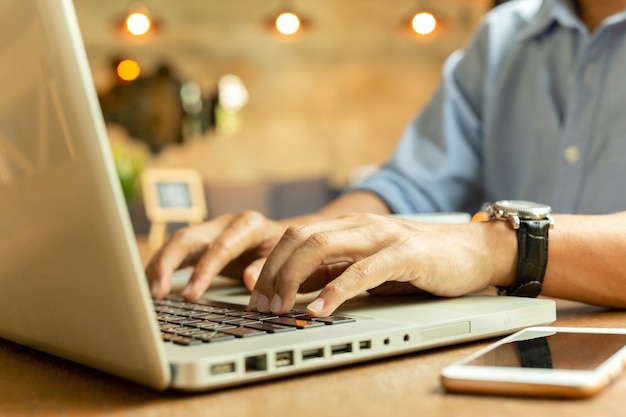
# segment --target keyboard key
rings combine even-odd
[[[186,320],[182,320],[175,322],[182,325],[191,325],[197,323],[202,322],[202,320],[191,318],[187,318]]]
[[[183,337],[176,339],[172,339],[173,343],[181,345],[189,346],[193,345],[202,344],[202,340],[196,339],[189,337]]]
[[[267,313],[251,312],[245,316],[246,318],[262,320],[266,320],[271,319],[278,318],[278,316],[273,314]]]
[[[355,318],[342,316],[327,316],[329,317],[314,318],[311,320],[322,322],[326,324],[332,325],[333,324],[339,324],[351,322],[355,322],[356,320]]]
[[[269,313],[261,313],[253,310],[248,306],[223,303],[202,299],[192,302],[185,300],[179,296],[173,295],[161,300],[154,300],[154,309],[157,314],[158,324],[164,341],[170,341],[181,346],[188,346],[250,337],[260,335],[294,331],[356,321],[353,317],[333,316],[319,318],[313,318],[307,315],[305,310],[292,310],[286,314],[280,316]]]
[[[199,328],[207,330],[217,330],[233,328],[238,327],[233,325],[228,324],[216,323],[218,322],[204,321],[206,322],[202,322],[193,324],[193,326]]]
[[[195,339],[201,340],[202,342],[209,343],[217,342],[221,341],[230,340],[235,338],[235,336],[220,332],[215,331],[211,332],[205,332],[196,334],[192,337]]]
[[[176,339],[182,338],[183,337],[172,333],[161,333],[162,340],[166,341],[172,341]]]
[[[277,333],[287,331],[295,331],[297,327],[283,325],[272,323],[266,321],[261,323],[255,324],[249,324],[245,326],[245,327],[263,331],[269,333]]]
[[[173,316],[159,318],[160,320],[165,321],[171,323],[180,323],[180,322],[189,320],[189,318],[187,317],[175,315]]]
[[[171,328],[175,328],[180,327],[178,324],[174,323],[169,323],[163,322],[165,323],[160,323],[159,326],[160,329],[163,330]]]
[[[282,325],[294,327],[301,329],[317,327],[321,327],[325,325],[324,323],[316,321],[299,319],[298,318],[284,317],[279,317],[274,319],[264,320],[262,321],[266,322]]]
[[[203,315],[205,316],[197,317],[204,320],[208,320],[216,322],[220,322],[227,317],[227,316],[223,314],[210,313],[208,314]]]
[[[308,314],[305,310],[292,310],[283,315],[285,316],[290,317],[295,317],[309,319]]]
[[[195,328],[187,328],[184,330],[180,330],[176,332],[176,334],[181,336],[188,337],[193,337],[194,335],[204,331],[203,329]]]
[[[266,334],[265,331],[248,328],[242,327],[236,327],[238,328],[220,330],[221,332],[232,335],[238,338],[242,338],[261,335]]]

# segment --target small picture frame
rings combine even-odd
[[[204,220],[207,214],[207,210],[202,178],[197,170],[189,169],[149,168],[142,173],[141,179],[142,191],[146,214],[151,223],[149,240],[150,246],[155,248],[161,245],[164,240],[168,223],[187,223],[191,224],[200,223]]]

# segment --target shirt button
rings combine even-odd
[[[564,156],[567,162],[571,164],[573,164],[577,162],[580,158],[580,148],[576,146],[569,146],[565,149],[564,154]]]

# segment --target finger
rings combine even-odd
[[[205,250],[208,244],[231,220],[234,216],[230,214],[226,214],[217,217],[209,222],[177,230],[153,256],[146,268],[146,276],[149,282],[152,296],[159,299],[169,293],[171,286],[171,280],[173,272],[180,268],[187,266],[194,266]]]
[[[302,238],[303,234],[297,227],[289,227],[282,236],[268,257],[253,288],[249,303],[250,307],[262,312],[268,312],[270,307],[270,299],[274,294],[274,278],[276,273]]]
[[[327,284],[322,290],[316,299],[307,306],[307,313],[313,317],[322,317],[327,316],[334,312],[339,306],[347,300],[356,296],[372,288],[378,287],[388,279],[388,266],[383,262],[378,261],[387,254],[383,254],[379,253],[374,256],[363,259],[351,265],[339,276]]]
[[[244,270],[243,275],[243,281],[246,287],[251,291],[253,290],[259,277],[264,264],[265,264],[267,258],[259,258],[250,263]]]
[[[340,263],[335,265],[324,265],[320,267],[301,284],[298,290],[301,293],[306,293],[318,290],[322,288],[345,270],[349,263]],[[249,302],[249,306],[260,311],[264,311],[271,308],[271,304],[266,296],[262,296],[259,291],[254,289],[254,285],[256,281],[247,284],[247,286],[252,292],[251,297]],[[259,296],[260,297],[265,300],[259,308],[258,304]]]
[[[182,291],[182,295],[186,298],[192,299],[199,298],[209,286],[213,278],[232,261],[238,257],[247,249],[261,245],[267,240],[266,228],[267,220],[262,214],[252,211],[246,211],[235,217],[230,222],[207,248],[197,263],[187,285]]]
[[[371,239],[366,227],[353,227],[353,223],[349,218],[348,221],[329,222],[321,224],[299,228],[290,228],[276,246],[265,265],[257,285],[259,305],[256,307],[261,310],[268,309],[275,313],[283,313],[290,310],[293,306],[299,289],[309,279],[324,270],[317,270],[322,266],[351,263],[379,250],[384,243],[384,239],[379,240]]]
[[[334,279],[343,273],[350,264],[346,262],[344,262],[331,265],[322,265],[301,284],[298,291],[300,293],[308,293],[322,289],[326,285]]]
[[[181,229],[175,233],[153,257],[148,264],[146,268],[146,276],[150,285],[151,295],[156,298],[160,298],[169,293],[171,285],[171,280],[173,272],[189,262],[189,257],[193,256],[194,252],[198,251],[198,246],[190,236],[194,233],[190,229]]]
[[[301,245],[312,236],[318,233],[323,233],[333,231],[347,230],[355,226],[354,216],[346,216],[339,219],[290,227],[286,229],[279,241],[273,249],[262,271],[262,276],[273,277],[283,266],[287,260],[289,260],[296,248]],[[271,288],[268,284],[264,288]]]
[[[317,254],[312,257],[307,255],[303,256],[306,263],[301,264],[297,274],[290,275],[288,279],[279,279],[282,269],[293,257],[296,252],[309,240],[315,241],[324,240],[324,231],[318,231],[328,226],[328,222],[318,224],[290,227],[286,230],[268,258],[262,270],[250,300],[250,306],[262,312],[272,311],[276,313],[283,313],[291,309],[295,301],[295,297],[301,284],[322,264],[320,258]]]

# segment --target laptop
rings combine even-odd
[[[71,0],[7,0],[0,2],[0,214],[0,337],[161,390],[171,388],[191,391],[210,390],[330,368],[453,344],[507,334],[531,325],[547,324],[555,320],[555,304],[552,300],[475,295],[449,299],[430,297],[377,297],[364,295],[346,303],[332,318],[321,321],[310,320],[299,312],[267,322],[244,308],[249,296],[245,290],[224,277],[198,302],[199,313],[193,312],[191,304],[175,296],[156,302],[151,299],[127,209],[113,163],[106,131]],[[215,315],[261,322],[253,331],[240,323],[229,327]],[[183,335],[176,326],[188,326]]]

